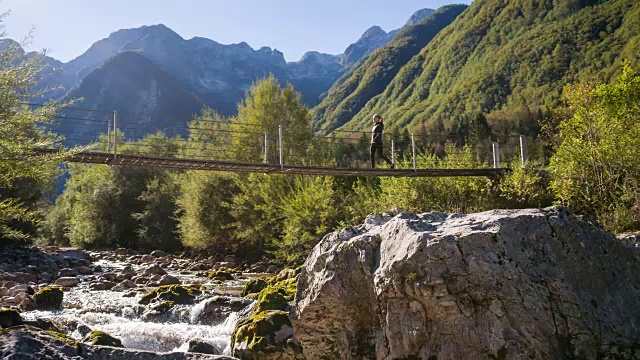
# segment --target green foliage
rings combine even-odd
[[[45,54],[41,53],[25,56],[19,44],[4,40],[0,52],[0,145],[0,207],[0,239],[25,240],[30,239],[32,227],[28,225],[40,220],[37,207],[42,205],[39,201],[43,191],[49,188],[56,173],[56,162],[69,154],[65,152],[55,156],[35,154],[34,149],[57,146],[61,138],[49,133],[45,128],[53,122],[52,118],[65,104],[48,103],[42,107],[34,109],[22,104],[31,99],[41,97],[45,91],[37,90],[38,80],[46,67],[43,62]],[[4,15],[0,15],[0,39],[4,38]]]
[[[349,116],[351,120],[342,127],[349,130],[369,128],[371,113],[383,113],[390,127],[408,127],[415,130],[425,122],[429,128],[439,119],[445,120],[447,126],[451,124],[451,115],[467,112],[489,112],[526,106],[531,108],[560,105],[561,93],[565,85],[593,76],[602,81],[608,81],[618,73],[620,60],[627,59],[634,65],[640,64],[640,2],[633,0],[587,1],[545,1],[524,0],[518,1],[487,0],[474,2],[402,67],[381,94],[370,98],[360,111]],[[348,103],[350,95],[330,101]]]
[[[566,87],[565,98],[574,116],[560,124],[560,135],[561,143],[551,161],[552,177],[551,187],[555,192],[561,202],[580,212],[596,217],[604,226],[614,231],[621,231],[640,228],[640,145],[640,74],[633,70],[626,62],[622,73],[612,85],[586,82]]]
[[[546,183],[540,174],[540,170],[530,164],[524,166],[518,161],[514,161],[509,165],[513,171],[501,178],[498,188],[503,199],[511,205],[509,207],[527,208],[536,207],[543,207],[553,202],[552,194],[546,188]]]
[[[327,95],[314,110],[315,128],[330,131],[348,122],[354,115],[358,113],[369,100],[382,93],[402,67],[439,33],[444,28],[452,22],[468,6],[464,5],[451,5],[442,7],[415,25],[406,28],[396,35],[390,43],[375,51],[354,69],[343,76],[330,90]]]
[[[118,339],[105,332],[97,330],[93,330],[82,340],[84,343],[88,343],[92,345],[102,346],[119,347],[123,347],[122,342]]]
[[[230,204],[234,195],[239,191],[236,182],[236,176],[232,174],[199,172],[187,172],[178,176],[179,192],[177,196],[178,232],[182,242],[185,246],[202,249],[209,248],[215,251],[233,251],[235,247],[229,228],[234,220],[230,212]]]
[[[284,219],[284,238],[276,244],[276,251],[282,259],[295,263],[303,261],[307,254],[321,236],[325,234],[336,225],[340,210],[334,205],[335,199],[332,179],[328,177],[301,177],[295,182],[294,188],[283,201],[282,212]]]
[[[33,297],[35,304],[36,309],[41,310],[54,310],[61,309],[63,300],[64,292],[60,287],[54,286],[50,286],[42,289],[35,293]]]

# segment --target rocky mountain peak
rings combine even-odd
[[[426,17],[436,11],[435,10],[428,8],[424,8],[426,9],[421,9],[415,12],[404,25],[405,27],[414,25],[416,24]]]
[[[372,26],[372,27],[365,31],[358,41],[359,42],[365,41],[369,41],[387,36],[387,32],[385,31],[380,27],[376,25],[377,26]]]

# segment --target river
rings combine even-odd
[[[43,318],[51,320],[74,338],[80,340],[87,329],[104,331],[121,340],[125,347],[156,352],[187,351],[189,340],[196,339],[214,345],[226,355],[230,355],[230,338],[238,318],[237,313],[232,312],[227,315],[225,320],[216,325],[203,325],[195,323],[198,312],[202,311],[204,298],[191,305],[176,305],[161,322],[146,320],[143,314],[147,307],[137,303],[145,292],[138,292],[135,296],[125,297],[123,292],[108,290],[102,291],[90,290],[86,276],[79,276],[81,284],[64,292],[63,310],[53,311],[30,311],[22,314],[27,319]],[[245,274],[220,284],[214,284],[209,279],[185,272],[166,269],[167,273],[180,279],[183,285],[198,283],[207,288],[209,295],[238,293],[251,277],[264,276],[260,274]],[[102,267],[103,272],[117,272],[130,264],[138,271],[143,271],[144,266],[109,260],[100,260],[93,263]]]

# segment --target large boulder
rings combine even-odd
[[[388,220],[347,229],[327,235],[310,254],[299,277],[293,310],[291,315],[296,340],[301,342],[307,359],[333,358],[348,359],[575,359],[640,359],[640,252],[627,247],[597,225],[573,215],[563,207],[539,210],[499,210],[469,215],[430,213],[419,215],[405,213]]]

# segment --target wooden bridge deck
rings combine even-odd
[[[383,176],[396,177],[447,177],[470,176],[482,176],[487,177],[500,175],[511,170],[503,168],[497,169],[493,168],[471,169],[400,169],[342,168],[315,166],[285,165],[237,162],[233,161],[188,159],[119,154],[115,157],[112,153],[96,152],[81,152],[67,158],[66,162],[128,166],[151,167],[171,169],[239,172],[247,172],[273,174],[317,175],[328,176],[344,176],[377,177]],[[36,151],[45,154],[55,153],[57,150],[41,149]]]

